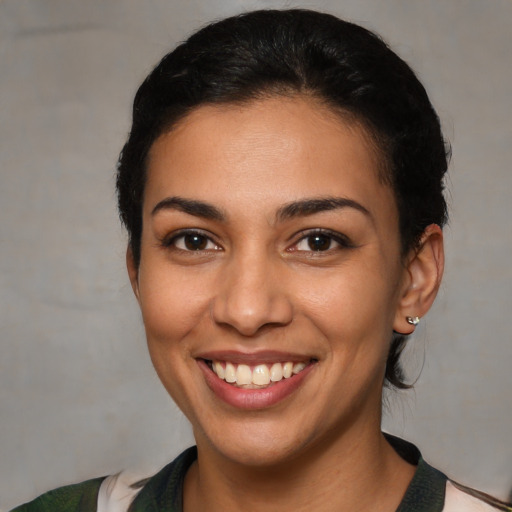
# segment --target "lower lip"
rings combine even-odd
[[[289,396],[299,387],[315,365],[310,363],[303,371],[287,379],[283,379],[266,388],[258,389],[245,389],[234,386],[221,379],[215,374],[204,360],[197,360],[199,366],[205,376],[207,384],[217,397],[226,403],[236,408],[247,410],[256,410],[270,407],[280,402]]]

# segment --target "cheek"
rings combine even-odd
[[[383,350],[387,350],[387,342],[391,335],[396,303],[396,290],[384,276],[388,273],[362,268],[351,267],[350,270],[336,269],[331,273],[318,279],[307,279],[308,286],[298,295],[304,312],[335,348],[346,352],[364,347],[366,343],[376,344],[376,340],[384,340]]]
[[[209,286],[207,281],[200,276],[193,275],[189,272],[176,272],[170,267],[164,265],[164,272],[149,261],[147,265],[141,268],[139,279],[139,290],[140,304],[149,343],[158,342],[168,344],[179,342],[191,331],[197,328],[209,311]]]
[[[172,272],[167,264],[158,269],[148,261],[146,267],[141,267],[139,279],[139,293],[141,310],[144,322],[149,353],[155,370],[166,390],[186,416],[192,418],[193,411],[190,404],[194,402],[189,387],[191,373],[196,370],[194,360],[190,357],[191,347],[190,340],[194,339],[194,333],[201,329],[204,318],[208,316],[208,300],[204,285],[189,277],[184,277],[183,273]]]

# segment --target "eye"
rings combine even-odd
[[[222,250],[212,239],[202,232],[194,231],[185,231],[187,232],[182,232],[174,236],[169,240],[165,242],[165,246],[175,248],[184,251],[192,251],[194,252],[201,251]]]
[[[313,234],[315,235],[310,235],[302,239],[297,245],[297,250],[301,250],[324,251],[331,249],[334,242],[332,238],[327,235],[323,234]]]
[[[317,231],[309,232],[298,241],[291,249],[293,251],[322,252],[331,251],[336,249],[353,247],[353,246],[345,235],[328,231],[319,230],[321,231]]]

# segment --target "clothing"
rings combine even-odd
[[[183,512],[183,485],[186,472],[197,457],[197,449],[193,447],[186,450],[173,461],[151,478],[133,483],[126,479],[123,474],[97,479],[51,491],[31,502],[14,509],[12,512]],[[501,511],[512,512],[512,505],[506,504],[477,491],[466,488],[448,480],[446,476],[426,463],[415,446],[395,437],[386,435],[388,440],[402,458],[417,466],[415,474],[396,512],[492,512]]]

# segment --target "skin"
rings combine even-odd
[[[424,316],[435,297],[443,269],[442,231],[436,226],[427,227],[420,248],[401,258],[397,208],[392,190],[378,178],[378,157],[361,125],[346,122],[309,97],[270,98],[241,105],[201,106],[155,142],[150,153],[144,203],[140,267],[135,266],[129,250],[127,260],[131,281],[142,311],[151,358],[162,383],[193,425],[199,456],[185,481],[185,510],[322,510],[396,510],[415,469],[400,458],[387,443],[380,432],[382,389],[385,363],[393,330],[409,334],[414,328],[405,321],[406,316]],[[270,406],[246,411],[225,402],[207,384],[200,357],[211,351],[229,351],[250,356],[270,350],[314,362],[295,391]],[[290,214],[289,203],[329,198],[350,200],[340,207]],[[183,238],[183,229],[199,233],[199,250],[190,250],[192,237]],[[311,250],[312,236],[320,229],[322,250]]]

